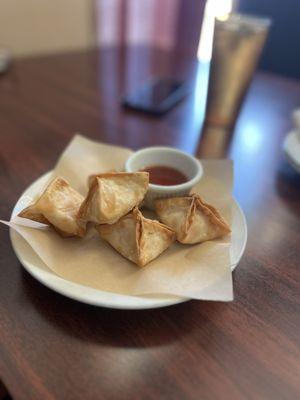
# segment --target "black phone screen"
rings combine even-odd
[[[152,112],[158,114],[165,112],[176,104],[183,96],[183,83],[172,79],[157,79],[151,81],[140,87],[135,91],[124,98],[123,103],[126,106],[136,109],[148,112]]]

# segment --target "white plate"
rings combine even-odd
[[[291,166],[299,173],[300,173],[300,135],[295,131],[291,131],[291,132],[287,134],[286,138],[285,138],[283,146],[286,157]]]
[[[106,292],[68,281],[60,277],[53,273],[32,249],[26,241],[14,230],[10,228],[10,235],[13,248],[19,260],[27,271],[35,278],[49,288],[69,298],[80,301],[84,303],[110,308],[127,309],[143,309],[163,307],[183,302],[190,299],[176,296],[129,296]],[[245,217],[238,203],[234,200],[232,210],[232,240],[230,249],[231,269],[234,270],[242,256],[245,249],[247,238],[247,227]],[[11,216],[16,216],[24,207],[28,202],[28,196],[31,197],[40,192],[50,178],[51,171],[42,176],[26,189],[17,202]]]

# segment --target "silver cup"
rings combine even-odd
[[[264,45],[270,25],[271,19],[253,17],[240,14],[230,14],[227,20],[220,20],[216,19],[215,24],[212,56],[209,81],[205,120],[207,124],[211,125],[227,127],[234,125],[238,113],[256,67]]]

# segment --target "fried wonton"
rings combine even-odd
[[[135,207],[140,204],[144,197],[148,188],[149,182],[149,174],[146,172],[123,173],[110,172],[96,175],[90,183],[88,194],[80,208],[79,217],[82,221],[91,222],[98,224],[113,224]]]
[[[185,244],[193,244],[215,239],[223,236],[231,232],[230,228],[226,222],[214,207],[206,203],[198,195],[192,195],[192,196],[177,198],[162,199],[155,202],[155,210],[160,220],[175,231],[178,241]]]
[[[144,266],[159,255],[170,246],[170,245],[175,239],[175,233],[168,227],[157,221],[145,218],[136,207],[132,212],[128,214],[112,225],[99,225],[96,227],[101,237],[126,258],[140,266]]]
[[[52,225],[59,234],[64,237],[75,236],[84,236],[85,232],[85,225],[80,224],[77,218],[78,211],[84,199],[82,195],[75,190],[61,177],[57,177],[51,181],[39,198],[19,213],[19,216],[39,222]]]
[[[96,177],[103,175],[103,172],[98,174],[93,174],[88,177],[87,183],[89,188]],[[105,171],[105,173],[117,173],[117,171],[115,170],[108,170],[110,171]]]

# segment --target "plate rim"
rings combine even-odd
[[[12,247],[20,263],[31,276],[48,288],[64,296],[86,304],[108,308],[134,310],[160,308],[182,303],[193,299],[177,296],[167,299],[143,296],[136,296],[124,295],[116,293],[103,291],[67,280],[50,271],[42,270],[42,273],[38,272],[39,268],[24,260],[18,245],[17,240],[18,234],[26,242],[22,236],[10,227],[9,232]],[[246,218],[238,202],[233,198],[233,203],[237,210],[241,219],[244,230],[244,241],[238,257],[231,266],[231,272],[235,269],[242,257],[244,253],[248,237],[248,232]],[[11,214],[11,218],[15,216],[19,203],[26,193],[31,190],[34,185],[50,176],[53,170],[50,170],[41,175],[26,188],[19,197],[15,204]],[[98,298],[99,294],[105,297],[110,297],[113,299]],[[80,291],[73,289],[85,289]],[[123,304],[122,299],[126,300]],[[60,284],[64,285],[63,289]]]

